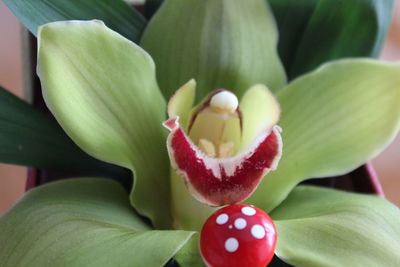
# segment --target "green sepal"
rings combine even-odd
[[[161,126],[165,118],[166,104],[158,88],[155,77],[155,66],[149,55],[138,46],[108,28],[101,21],[69,21],[46,24],[39,29],[38,71],[41,81],[44,97],[47,105],[62,127],[78,146],[91,155],[102,160],[131,169],[135,177],[131,197],[132,204],[141,214],[149,217],[158,228],[168,228],[170,224],[169,197],[169,182],[168,178],[169,168],[166,146],[166,130]]]
[[[207,94],[215,89],[224,88],[233,92],[240,98],[245,91],[256,83],[266,84],[273,91],[283,86],[286,80],[283,68],[277,54],[277,32],[273,16],[264,0],[223,0],[219,1],[209,0],[200,1],[194,0],[166,0],[154,16],[144,32],[141,42],[141,46],[148,51],[155,61],[157,66],[157,76],[160,87],[167,100],[183,84],[193,78],[197,81],[197,87],[196,102],[204,98]]]
[[[181,266],[200,267],[204,267],[205,265],[203,261],[200,253],[199,238],[199,233],[197,233],[192,235],[189,241],[182,247],[180,251],[178,251],[174,258],[179,264]]]
[[[400,224],[400,211],[395,205],[377,196],[358,194],[311,186],[300,186],[295,188],[287,199],[271,213],[278,231],[278,240],[276,250],[276,255],[289,264],[297,266],[397,266],[400,261]]]
[[[97,266],[162,266],[181,249],[194,233],[183,231],[161,231],[151,230],[134,211],[130,205],[127,193],[118,183],[110,180],[95,178],[80,178],[60,181],[41,186],[30,191],[9,211],[0,220],[0,265],[5,267],[10,266]]]
[[[277,97],[282,109],[282,117],[279,124],[282,128],[283,154],[277,169],[266,176],[248,202],[269,211],[279,204],[299,182],[311,178],[329,177],[348,173],[380,153],[394,138],[398,132],[400,124],[400,91],[398,85],[400,81],[400,63],[389,63],[366,59],[354,59],[352,60],[342,60],[326,64],[314,71],[295,80],[285,88],[279,91]]]
[[[217,207],[212,207],[200,202],[194,198],[188,190],[183,177],[177,173],[175,169],[171,168],[170,172],[171,186],[171,211],[173,219],[173,225],[174,229],[183,229],[187,230],[200,231],[204,222],[205,222],[210,215],[218,209]]]

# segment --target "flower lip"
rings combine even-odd
[[[179,125],[178,117],[167,120],[163,125],[171,131],[167,140],[168,150],[173,168],[184,177],[185,183],[188,189],[197,200],[211,206],[218,206],[237,203],[243,201],[248,198],[257,187],[263,177],[271,170],[276,168],[282,152],[282,143],[280,135],[281,130],[279,126],[274,126],[272,130],[268,129],[264,131],[243,151],[233,157],[225,158],[213,158],[209,157],[199,150],[188,137]]]
[[[171,118],[162,124],[171,131],[167,140],[167,144],[171,165],[183,180],[188,190],[195,199],[211,206],[219,206],[238,203],[245,200],[252,194],[266,174],[277,167],[282,151],[281,129],[276,124],[279,118],[279,105],[274,97],[264,85],[256,85],[250,88],[242,98],[239,104],[235,95],[228,90],[220,89],[212,92],[198,105],[190,111],[189,103],[193,103],[195,82],[191,80],[180,88],[171,99],[168,105],[168,113]],[[252,105],[253,101],[266,105],[266,108]],[[182,125],[178,122],[180,115],[183,119]]]

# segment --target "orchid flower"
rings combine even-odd
[[[38,71],[47,105],[58,122],[77,145],[93,157],[130,169],[134,182],[129,197],[119,184],[111,180],[96,178],[79,178],[52,183],[30,191],[13,209],[0,219],[0,252],[0,263],[4,266],[42,266],[47,264],[77,266],[161,266],[173,257],[183,266],[202,265],[198,244],[198,231],[208,216],[218,207],[243,201],[269,213],[274,220],[278,231],[278,243],[275,253],[282,260],[295,266],[356,265],[394,265],[399,262],[400,210],[383,198],[297,184],[307,179],[327,177],[347,173],[374,157],[392,141],[400,128],[400,64],[380,62],[369,59],[350,59],[331,62],[286,84],[286,76],[276,51],[277,34],[272,15],[264,1],[225,1],[220,6],[218,1],[186,1],[167,0],[147,27],[139,46],[110,29],[101,21],[69,21],[49,23],[40,27],[38,34]],[[218,51],[208,50],[207,42],[216,42],[222,48]],[[181,16],[193,18],[190,25],[181,24]],[[174,16],[173,10],[181,10],[180,16]],[[178,38],[169,31],[181,32]],[[261,37],[258,32],[269,32]]]
[[[190,81],[177,91],[168,103],[168,113],[169,119],[164,124],[171,132],[167,140],[167,144],[173,170],[171,171],[172,213],[174,217],[174,226],[178,228],[198,230],[213,209],[203,205],[220,206],[238,203],[248,198],[255,190],[263,177],[271,170],[275,170],[282,153],[282,142],[280,134],[281,129],[276,125],[279,118],[280,108],[274,97],[264,85],[256,85],[247,91],[239,103],[236,97],[233,93],[222,89],[212,92],[196,107],[190,111],[195,95],[195,81]],[[192,212],[194,207],[201,215]]]

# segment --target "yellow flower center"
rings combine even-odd
[[[222,90],[211,97],[210,101],[195,114],[195,119],[189,132],[189,136],[194,143],[198,146],[200,150],[210,157],[224,158],[234,156],[239,148],[238,146],[241,136],[240,118],[238,108],[238,100],[234,93],[224,90]]]

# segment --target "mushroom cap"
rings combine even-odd
[[[276,229],[271,218],[263,211],[250,205],[238,204],[225,207],[217,211],[209,217],[203,226],[200,238],[200,248],[203,259],[208,266],[219,267],[252,266],[266,266],[273,258],[276,242]]]

